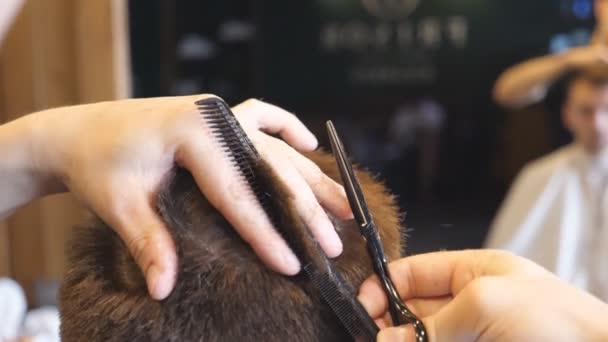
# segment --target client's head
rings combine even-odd
[[[571,76],[563,109],[563,118],[564,124],[573,135],[575,142],[581,145],[590,153],[596,153],[604,148],[608,143],[608,67],[604,66],[596,66],[589,68],[580,70],[576,72]]]
[[[263,265],[250,248],[199,192],[190,174],[179,169],[159,197],[158,208],[175,241],[179,260],[176,287],[167,299],[159,302],[149,297],[143,276],[123,243],[112,230],[100,222],[76,230],[69,251],[68,270],[60,291],[61,331],[63,341],[203,341],[334,341],[349,340],[338,321],[303,275],[288,277],[275,273]],[[401,251],[400,217],[393,198],[383,186],[366,173],[358,172],[363,190],[378,227],[389,259],[397,258]],[[346,282],[356,289],[373,270],[357,225],[352,221],[333,220],[344,245],[344,252],[334,261]],[[340,180],[333,158],[326,154],[314,153],[308,156],[327,174],[335,180]]]

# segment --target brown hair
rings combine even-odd
[[[159,302],[148,296],[143,276],[131,257],[125,245],[113,231],[99,220],[89,226],[76,229],[69,248],[68,270],[60,291],[61,333],[63,342],[87,340],[92,341],[334,341],[349,340],[338,322],[303,276],[288,277],[272,272],[260,262],[251,249],[201,194],[188,171],[179,169],[159,197],[158,204],[159,211],[169,228],[177,248],[179,265],[176,287],[167,299]],[[370,208],[374,216],[389,259],[395,259],[401,255],[401,220],[395,201],[383,185],[364,172],[357,172]],[[344,252],[334,261],[347,282],[356,289],[371,272],[371,266],[364,243],[354,222],[332,219],[344,244]],[[327,174],[335,180],[340,180],[333,158],[326,154],[316,152],[308,155]]]

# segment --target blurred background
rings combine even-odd
[[[494,104],[491,96],[494,80],[508,67],[525,59],[557,50],[569,40],[587,38],[593,23],[592,0],[488,1],[456,0],[323,0],[292,2],[280,1],[157,1],[130,1],[129,6],[134,96],[148,96],[211,93],[219,95],[232,104],[254,96],[281,106],[297,114],[317,135],[327,148],[323,121],[334,119],[353,159],[380,175],[399,196],[409,230],[408,253],[445,249],[480,247],[492,217],[513,177],[524,163],[554,148],[547,137],[547,118],[541,106],[525,109],[531,113],[511,115]]]
[[[399,197],[409,231],[407,254],[434,250],[481,247],[494,214],[512,180],[524,163],[556,148],[548,133],[552,118],[543,104],[512,112],[503,110],[491,100],[494,81],[507,67],[531,57],[553,52],[577,40],[586,40],[593,25],[592,0],[313,0],[309,1],[247,0],[138,0],[125,1],[27,0],[0,52],[0,119],[4,121],[47,107],[129,97],[143,97],[214,93],[233,105],[253,96],[295,112],[317,135],[324,146],[328,147],[323,123],[333,119],[351,157],[384,180]],[[71,226],[83,221],[85,210],[67,194],[34,203],[2,223],[0,228],[0,275],[9,275],[25,285],[31,304],[53,302],[52,288],[64,270],[63,249]]]

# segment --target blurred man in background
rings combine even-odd
[[[560,34],[553,38],[549,47],[549,54],[544,56],[525,61],[508,69],[500,76],[496,82],[493,93],[495,101],[504,107],[513,110],[521,109],[540,102],[546,114],[547,127],[550,137],[550,145],[555,148],[567,144],[572,138],[568,131],[561,125],[561,110],[564,100],[566,91],[565,76],[572,71],[598,64],[602,65],[608,63],[608,0],[594,0],[593,5],[593,11],[595,19],[595,29],[591,32],[585,29],[580,29],[568,34]]]
[[[608,64],[608,0],[594,0],[594,13],[596,21],[596,26],[588,45],[576,47],[572,46],[560,53],[543,56],[523,62],[508,69],[497,80],[494,90],[494,98],[500,104],[508,108],[520,108],[543,100],[551,85],[572,70],[587,67],[597,63]]]
[[[562,111],[563,123],[574,137],[574,142],[526,166],[515,181],[492,226],[486,247],[506,249],[537,262],[562,278],[596,295],[604,300],[608,299],[608,205],[606,198],[608,175],[608,67],[596,67],[574,73],[568,82],[566,99]]]

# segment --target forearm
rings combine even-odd
[[[41,162],[39,146],[44,143],[44,137],[40,135],[37,128],[35,115],[29,115],[0,126],[0,219],[6,217],[13,211],[23,205],[37,198],[50,194],[65,191],[63,187]]]
[[[497,81],[494,90],[494,99],[500,104],[506,107],[517,108],[525,106],[539,101],[543,99],[551,83],[565,73],[570,69],[570,65],[567,54],[553,55],[533,59],[515,66],[509,69],[502,74]]]

